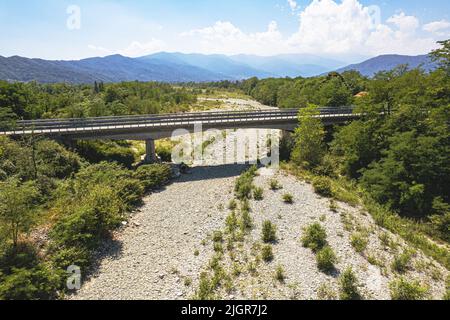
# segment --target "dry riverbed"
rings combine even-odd
[[[254,182],[256,186],[263,188],[265,197],[260,201],[250,200],[251,214],[254,227],[236,249],[236,254],[231,259],[225,251],[224,266],[227,273],[232,275],[228,286],[222,286],[217,291],[217,297],[224,299],[303,299],[336,298],[339,290],[339,275],[350,266],[358,279],[363,299],[390,299],[389,283],[400,276],[391,266],[394,259],[408,249],[408,245],[398,237],[378,227],[369,215],[359,209],[343,203],[337,203],[337,210],[330,209],[330,200],[317,195],[310,185],[280,171],[262,168]],[[145,205],[137,212],[131,215],[126,225],[114,234],[113,240],[106,242],[98,253],[98,264],[78,292],[69,299],[188,299],[193,297],[198,289],[200,274],[209,269],[209,264],[214,254],[211,236],[216,230],[224,230],[226,217],[231,213],[227,206],[234,197],[233,191],[236,179],[248,166],[242,165],[218,165],[216,154],[222,155],[222,147],[211,144],[212,154],[202,166],[192,168],[189,173],[176,179],[164,189],[150,195],[144,199]],[[431,297],[440,299],[444,294],[447,270],[418,251],[414,251],[403,276],[409,279],[415,279],[429,288]],[[315,254],[311,250],[303,247],[300,240],[303,233],[303,228],[317,221],[326,229],[328,242],[337,256],[336,270],[331,275],[318,271]],[[274,260],[268,264],[260,258],[262,222],[266,220],[272,221],[277,227],[277,241],[273,246]],[[223,100],[228,109],[255,108],[268,108],[255,102],[236,99]],[[359,254],[351,244],[351,237],[356,233],[363,234],[368,246]],[[282,283],[273,277],[278,266],[283,267],[285,279]],[[277,191],[270,190],[269,183],[272,179],[277,179],[283,188]],[[282,196],[286,193],[292,194],[294,200],[293,204],[283,203]],[[228,135],[245,133],[245,131],[227,132]],[[241,271],[233,275],[233,270],[237,265]]]

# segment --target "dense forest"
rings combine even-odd
[[[378,217],[381,224],[391,223],[391,229],[418,242],[419,232],[443,244],[450,242],[450,196],[447,188],[450,183],[450,40],[432,54],[442,67],[430,73],[417,69],[409,70],[407,66],[400,66],[391,71],[381,72],[369,79],[354,71],[312,78],[259,79],[254,78],[243,81],[192,84],[176,87],[167,84],[134,82],[111,84],[74,85],[0,82],[0,127],[7,130],[18,119],[138,114],[186,111],[197,101],[197,94],[219,90],[233,91],[248,95],[262,103],[283,108],[300,108],[300,116],[315,114],[317,106],[336,107],[354,105],[364,118],[344,126],[326,128],[319,122],[311,118],[300,117],[299,127],[289,140],[283,142],[283,157],[298,171],[304,171],[314,175],[315,183],[329,194],[333,192],[327,183],[344,180],[366,195],[390,214]],[[172,171],[168,165],[132,166],[139,160],[128,142],[89,142],[68,146],[35,137],[16,139],[0,137],[0,299],[51,299],[63,296],[67,277],[66,268],[74,264],[84,268],[90,265],[91,255],[100,242],[125,221],[127,214],[139,205],[143,194],[159,187],[169,180]],[[448,268],[450,264],[448,250],[431,246],[427,243],[419,247],[428,251]],[[403,233],[404,225],[412,225],[415,233]],[[399,217],[400,223],[393,225],[394,217]]]

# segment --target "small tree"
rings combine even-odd
[[[447,40],[438,42],[442,47],[431,52],[431,56],[434,61],[438,62],[441,68],[443,68],[450,76],[450,39]]]
[[[11,238],[14,247],[17,247],[19,236],[22,232],[27,232],[33,223],[33,216],[32,207],[39,193],[33,182],[22,183],[18,180],[12,178],[0,183],[0,221]]]
[[[310,104],[308,107],[300,110],[299,115],[299,126],[296,130],[294,135],[295,139],[295,146],[291,156],[291,158],[295,163],[308,169],[314,168],[320,164],[325,153],[325,147],[324,143],[325,131],[321,119],[314,117],[320,114],[316,106]]]

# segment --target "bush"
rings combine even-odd
[[[228,209],[231,210],[235,210],[237,208],[237,204],[236,200],[232,199],[229,203],[228,205]]]
[[[351,237],[351,244],[355,250],[356,252],[361,253],[367,248],[368,243],[368,239],[365,239],[363,234],[359,233],[353,233]]]
[[[272,246],[270,245],[264,245],[262,248],[262,258],[265,262],[269,262],[273,260],[273,253]]]
[[[52,239],[59,245],[70,247],[75,247],[93,249],[98,243],[101,238],[106,235],[120,224],[121,220],[121,202],[115,192],[110,188],[98,185],[92,188],[82,203],[66,208],[66,212],[60,220],[55,225],[51,233]]]
[[[5,300],[46,300],[55,299],[57,290],[60,286],[61,280],[57,273],[51,270],[45,265],[42,264],[32,269],[20,269],[14,268],[10,274],[0,279],[0,299]]]
[[[285,272],[283,266],[279,265],[280,266],[277,266],[275,273],[275,279],[279,281],[280,282],[284,282],[285,278]]]
[[[253,198],[258,201],[263,200],[263,194],[264,192],[262,188],[258,187],[256,187],[255,189],[254,187],[253,194]]]
[[[356,276],[351,268],[349,268],[344,271],[340,277],[339,282],[340,280],[340,299],[343,300],[358,300],[361,298],[358,287],[359,287],[358,281],[356,277]]]
[[[327,197],[332,197],[333,195],[330,180],[324,177],[318,177],[313,180],[313,187],[316,193],[322,196]]]
[[[134,173],[134,177],[142,182],[146,191],[154,190],[159,188],[169,181],[172,175],[171,167],[166,164],[152,164],[150,165],[144,165],[139,167]]]
[[[274,191],[282,189],[282,187],[276,179],[272,179],[269,183],[270,189]]]
[[[77,154],[70,152],[56,142],[48,140],[43,140],[36,143],[36,164],[38,173],[48,177],[62,179],[69,177],[73,173],[77,172],[81,166],[81,159]]]
[[[319,251],[318,252],[316,258],[317,263],[319,270],[320,270],[327,273],[327,272],[331,272],[335,269],[334,265],[337,261],[337,258],[334,252],[330,246],[325,246],[324,248]]]
[[[411,252],[407,250],[398,256],[394,258],[394,260],[391,266],[394,271],[399,273],[403,273],[406,272],[409,267],[412,257],[412,252]]]
[[[262,235],[262,240],[266,243],[275,242],[276,240],[276,226],[272,224],[272,222],[267,220],[263,222]]]
[[[287,204],[293,204],[294,200],[293,201],[293,196],[290,194],[284,194],[283,197],[283,201]]]
[[[322,248],[326,246],[327,242],[326,240],[327,236],[326,231],[319,223],[314,223],[306,228],[304,232],[304,234],[301,240],[304,247],[309,248],[316,252],[322,249]]]
[[[116,162],[130,169],[135,161],[135,156],[131,148],[123,143],[112,141],[78,141],[77,144],[77,153],[79,154],[88,161],[92,163],[99,163],[105,161],[112,162]]]
[[[424,300],[428,295],[428,288],[422,287],[418,281],[409,281],[401,277],[400,279],[392,281],[389,285],[391,293],[391,298],[394,300]]]
[[[235,194],[238,199],[242,200],[246,199],[250,199],[253,187],[253,184],[254,172],[249,170],[249,171],[244,172],[237,180],[235,186]]]

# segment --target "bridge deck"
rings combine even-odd
[[[0,132],[0,135],[5,135],[14,136],[32,134],[57,135],[69,135],[73,137],[79,134],[110,132],[117,130],[123,131],[128,129],[134,131],[141,129],[146,130],[163,130],[170,128],[192,126],[196,124],[202,124],[210,127],[216,124],[222,126],[236,127],[236,128],[248,126],[261,125],[268,126],[272,123],[281,124],[279,123],[296,124],[298,117],[298,109],[237,111],[217,112],[187,113],[111,117],[86,118],[82,119],[47,119],[24,121],[18,121],[14,130],[4,132]],[[321,108],[320,115],[314,116],[322,119],[326,119],[331,122],[335,119],[346,119],[350,120],[358,116],[353,113],[352,108]]]

